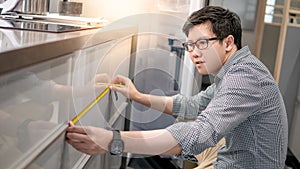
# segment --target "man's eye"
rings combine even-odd
[[[205,45],[206,43],[206,41],[202,40],[203,41],[198,41],[198,44],[201,45]]]

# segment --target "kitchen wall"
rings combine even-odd
[[[134,79],[135,84],[139,91],[160,95],[173,95],[179,92],[179,89],[175,90],[174,86],[176,82],[175,73],[175,69],[180,67],[177,61],[179,62],[178,58],[171,53],[171,47],[169,43],[169,38],[176,39],[185,40],[185,37],[181,30],[184,20],[179,18],[178,16],[183,16],[187,17],[189,8],[185,8],[185,10],[178,12],[173,12],[178,9],[178,6],[184,8],[184,6],[175,4],[168,6],[168,3],[159,3],[159,1],[150,1],[144,1],[145,4],[139,2],[132,5],[137,5],[136,8],[140,7],[140,9],[135,9],[130,12],[126,9],[127,13],[123,15],[117,14],[113,14],[114,20],[111,25],[125,24],[136,25],[139,31],[139,34],[137,38],[136,62],[135,68]],[[145,107],[137,103],[133,102],[131,116],[131,124],[130,128],[133,130],[147,130],[151,129],[164,128],[169,125],[174,123],[175,118],[162,113]],[[181,46],[181,42],[175,40],[174,45]],[[137,2],[132,0],[127,0],[131,2]],[[153,13],[145,13],[147,12],[155,12]],[[175,2],[173,0],[169,2]],[[158,2],[156,5],[154,2]],[[152,8],[148,7],[152,5]],[[139,13],[139,15],[133,15]],[[145,12],[142,11],[143,8]]]
[[[188,16],[190,8],[190,4],[194,4],[193,7],[196,6],[195,2],[199,3],[203,1],[199,0],[131,0],[113,0],[109,1],[99,0],[90,0],[84,1],[83,10],[83,16],[88,17],[103,17],[109,20],[110,23],[115,22],[130,23],[137,24],[140,32],[144,32],[148,31],[153,32],[153,30],[158,31],[167,35],[171,35],[179,38],[182,34],[181,29],[183,22]],[[255,51],[255,43],[257,39],[255,26],[257,22],[255,18],[257,10],[256,10],[258,2],[257,0],[249,2],[245,0],[241,0],[241,2],[237,3],[233,3],[232,0],[211,0],[209,5],[214,5],[226,7],[238,13],[242,20],[243,29],[242,44],[243,46],[248,45],[253,54]],[[154,18],[150,17],[150,21],[148,17],[140,15],[146,13],[157,13],[169,15],[177,19],[175,24],[173,20],[169,22],[167,20],[163,21],[169,23],[164,23],[158,20],[163,20],[163,16]],[[138,42],[140,46],[146,45],[149,40],[144,40],[143,42],[139,41]],[[168,25],[166,29],[161,30],[161,25]],[[141,14],[138,16],[143,17],[141,23],[136,14]],[[186,39],[183,35],[181,40]],[[157,42],[157,44],[163,43],[165,42]],[[77,0],[79,2],[83,0]],[[153,21],[151,22],[151,18]],[[157,24],[159,22],[162,23]]]
[[[104,0],[75,0],[72,2],[83,2],[83,13],[82,15],[86,17],[103,17],[107,19],[112,20],[118,19],[126,16],[138,13],[150,12],[155,11],[156,5],[155,5],[157,0]]]
[[[82,16],[89,17],[103,17],[110,21],[114,21],[123,18],[127,16],[136,14],[152,12],[156,12],[165,13],[177,16],[185,20],[189,7],[187,7],[191,1],[189,0],[109,0],[111,1],[103,0],[89,0],[85,1],[79,0],[73,0],[79,2],[83,2],[83,12]],[[252,52],[256,51],[255,50],[255,45],[256,37],[255,26],[256,18],[255,20],[256,13],[256,9],[257,1],[249,2],[244,0],[237,4],[235,3],[228,4],[231,0],[211,0],[210,5],[217,5],[227,7],[232,10],[237,12],[240,16],[242,20],[243,26],[243,34],[242,41],[243,45],[248,45]]]

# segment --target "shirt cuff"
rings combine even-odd
[[[184,142],[186,141],[186,137],[182,134],[182,129],[184,129],[183,125],[180,124],[182,123],[176,123],[166,128],[172,135],[174,138],[178,143],[181,146],[182,150],[181,154],[177,156],[185,160],[188,160],[195,163],[198,162],[198,161],[192,153],[191,155],[191,152],[187,145]]]
[[[183,116],[181,115],[180,114],[181,102],[182,98],[181,100],[182,96],[179,94],[172,96],[173,98],[173,113],[172,111],[173,115],[172,113],[173,116],[179,118],[177,117],[181,118]]]

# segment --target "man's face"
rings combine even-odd
[[[195,46],[193,50],[189,52],[189,55],[192,61],[195,65],[199,73],[204,75],[205,74],[209,74],[216,75],[219,71],[225,62],[226,56],[225,46],[223,42],[219,40],[210,40],[212,41],[207,41],[207,48],[203,49],[199,49]],[[189,30],[188,39],[189,42],[194,42],[200,39],[205,39],[214,38],[217,36],[211,31],[210,24],[211,23],[205,22],[207,23],[200,24],[193,27]]]

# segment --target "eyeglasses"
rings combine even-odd
[[[195,46],[200,50],[206,49],[208,46],[208,42],[214,40],[222,40],[222,38],[218,37],[213,37],[215,38],[204,39],[200,39],[194,42],[186,42],[182,43],[183,46],[185,50],[189,52],[193,51]]]

